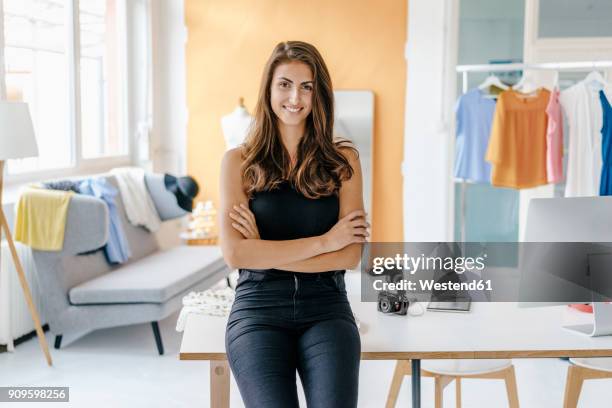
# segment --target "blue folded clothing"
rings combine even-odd
[[[107,260],[111,263],[123,263],[127,261],[131,255],[129,246],[115,202],[115,197],[118,193],[118,190],[108,183],[102,178],[82,180],[78,188],[81,194],[91,195],[101,199],[107,204],[109,211],[109,238],[104,248]]]

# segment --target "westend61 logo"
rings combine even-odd
[[[488,255],[485,254],[476,258],[472,257],[427,257],[423,254],[417,257],[413,257],[406,254],[396,254],[395,257],[377,257],[373,258],[373,267],[372,272],[379,275],[383,273],[387,270],[402,270],[407,271],[412,275],[421,270],[438,270],[453,271],[458,274],[462,274],[467,271],[482,271],[485,267],[484,261]]]

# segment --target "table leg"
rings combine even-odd
[[[421,368],[420,370],[421,363],[420,359],[411,359],[412,377],[412,408],[421,408]]]
[[[230,369],[227,360],[210,360],[210,394],[211,398],[210,403],[211,408],[230,408]]]

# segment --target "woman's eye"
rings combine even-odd
[[[281,88],[285,88],[289,87],[289,83],[285,82],[281,82],[280,85]]]
[[[312,91],[313,89],[314,88],[310,85],[305,85],[303,88],[308,91]]]

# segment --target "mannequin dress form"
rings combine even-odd
[[[244,140],[248,132],[249,127],[251,124],[253,119],[244,106],[243,98],[240,98],[238,107],[232,112],[222,117],[221,120],[222,129],[224,136],[227,150],[234,148],[241,144]]]

